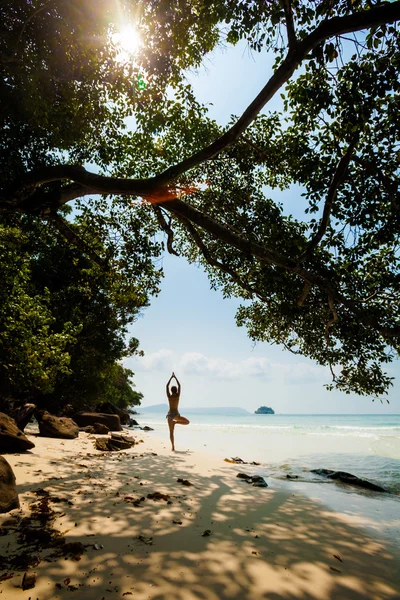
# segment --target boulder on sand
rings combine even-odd
[[[20,506],[16,486],[15,476],[8,462],[4,458],[0,456],[0,513],[6,513]]]
[[[0,453],[19,453],[33,448],[36,445],[28,439],[22,431],[18,428],[14,419],[3,413],[0,413]]]
[[[96,423],[100,423],[106,425],[110,431],[121,431],[122,429],[119,416],[116,414],[92,413],[88,412],[79,412],[74,415],[74,420],[78,425],[80,427],[84,427],[88,425],[93,425]]]
[[[79,427],[72,419],[65,417],[57,417],[45,411],[38,411],[36,414],[39,426],[39,430],[40,436],[45,437],[68,439],[73,439],[79,436]]]

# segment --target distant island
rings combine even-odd
[[[254,412],[256,413],[254,414],[275,414],[274,410],[272,408],[264,406],[262,406]]]

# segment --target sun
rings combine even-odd
[[[141,41],[138,30],[132,25],[126,25],[111,35],[111,39],[113,43],[118,48],[119,52],[117,56],[117,59],[122,62],[131,59],[138,53]]]

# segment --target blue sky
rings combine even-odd
[[[310,360],[293,355],[279,347],[264,343],[254,346],[247,336],[246,329],[236,327],[234,315],[240,302],[221,298],[221,294],[210,289],[207,277],[201,269],[187,263],[184,259],[166,254],[163,260],[165,274],[160,295],[131,328],[130,333],[139,339],[146,357],[126,359],[125,364],[134,371],[137,389],[144,394],[143,406],[166,402],[165,383],[174,370],[182,384],[181,411],[184,415],[184,407],[215,406],[239,406],[252,412],[262,405],[272,406],[277,413],[374,413],[385,414],[400,413],[399,385],[395,384],[389,395],[390,405],[355,396],[326,391],[322,384],[331,382],[327,369],[318,366]],[[243,44],[223,52],[216,52],[205,61],[205,69],[188,76],[201,102],[210,103],[210,115],[222,125],[228,121],[231,114],[240,115],[266,82],[272,71],[272,56],[251,54]],[[273,196],[283,203],[285,212],[300,216],[302,207],[299,189],[294,189]],[[268,106],[269,110],[280,108],[280,93]],[[389,369],[392,376],[400,375],[399,363]]]

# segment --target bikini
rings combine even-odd
[[[173,418],[180,417],[180,413],[177,411],[169,411],[166,416],[167,420],[169,418]]]

